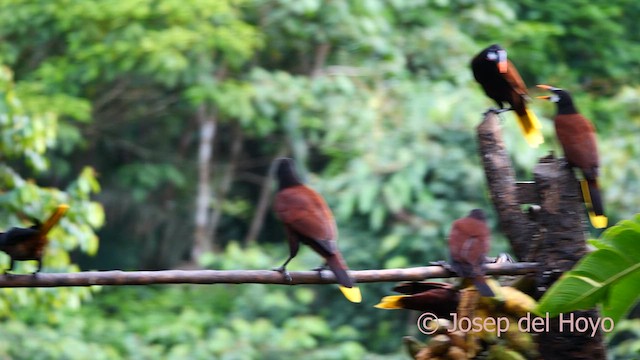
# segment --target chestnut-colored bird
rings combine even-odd
[[[540,88],[551,91],[554,95],[548,96],[539,96],[538,98],[554,102],[557,106],[557,113],[554,118],[555,129],[558,139],[562,146],[568,165],[572,167],[577,167],[582,171],[584,178],[581,182],[583,198],[589,214],[590,221],[595,228],[603,228],[607,226],[608,221],[604,213],[604,207],[598,184],[598,176],[599,160],[595,130],[591,122],[578,112],[569,92],[562,89],[547,85],[536,85]]]
[[[461,218],[453,222],[449,236],[449,246],[451,261],[451,266],[456,273],[461,277],[472,280],[474,284],[482,296],[493,297],[494,293],[488,285],[484,277],[484,272],[483,265],[490,248],[490,231],[486,224],[486,218],[484,212],[480,209],[473,209],[467,217]]]
[[[457,288],[450,284],[438,282],[410,282],[398,284],[393,290],[404,295],[396,295],[386,296],[374,307],[384,309],[407,309],[433,313],[440,318],[451,318],[451,314],[456,312],[460,299],[460,294]]]
[[[525,106],[528,95],[526,86],[513,63],[507,59],[507,52],[500,45],[494,44],[483,50],[472,59],[471,66],[474,76],[477,81],[482,87],[487,96],[495,101],[501,110],[504,108],[504,103],[510,104],[511,108],[506,110],[514,110],[518,118],[518,122],[527,142],[532,147],[538,147],[544,140],[541,131],[541,125],[535,114]]]
[[[296,174],[294,161],[289,158],[280,158],[275,160],[276,164],[276,174],[279,188],[274,201],[274,209],[277,216],[283,223],[289,243],[290,255],[281,267],[274,269],[284,274],[289,281],[291,279],[286,269],[286,265],[296,256],[301,242],[309,246],[324,258],[328,267],[334,274],[345,297],[352,302],[361,302],[361,294],[353,279],[348,274],[348,267],[337,247],[337,229],[333,214],[320,194],[303,184]]]
[[[10,267],[5,270],[5,274],[13,270],[16,261],[36,260],[39,264],[34,274],[39,272],[42,267],[42,259],[46,245],[48,244],[48,240],[47,236],[52,227],[56,225],[69,208],[68,204],[61,204],[56,209],[52,215],[43,223],[38,222],[29,228],[22,228],[14,227],[6,232],[0,233],[0,250],[8,254],[11,258]]]

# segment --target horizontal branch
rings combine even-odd
[[[164,271],[93,271],[73,273],[39,273],[35,275],[0,275],[0,287],[55,287],[105,285],[139,285],[162,284],[210,284],[231,283],[235,284],[252,283],[291,285],[308,284],[327,284],[336,282],[334,275],[329,271],[322,271],[320,277],[318,271],[310,271],[290,272],[292,282],[287,282],[279,272],[269,270],[166,270]],[[359,283],[419,281],[431,278],[441,278],[456,276],[441,266],[428,266],[402,269],[368,270],[350,271],[350,275]],[[490,275],[521,275],[535,272],[538,263],[499,263],[486,265],[486,272]]]

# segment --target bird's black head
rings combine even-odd
[[[503,74],[507,72],[508,63],[507,60],[507,54],[506,50],[497,44],[493,44],[485,49],[481,54],[484,54],[484,58],[489,61],[494,62],[498,68],[499,72]]]
[[[482,221],[486,221],[486,216],[483,210],[481,209],[475,209],[471,210],[468,216],[468,217],[476,219]]]
[[[275,169],[276,175],[278,182],[278,188],[281,190],[292,186],[301,185],[302,183],[298,177],[296,173],[295,167],[295,163],[293,159],[289,158],[282,157],[274,160]]]
[[[558,110],[558,114],[573,114],[578,112],[574,104],[571,96],[569,92],[563,89],[547,85],[537,85],[537,87],[547,90],[551,91],[553,95],[547,96],[539,96],[536,98],[547,100],[556,103]]]

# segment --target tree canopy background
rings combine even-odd
[[[472,56],[494,42],[504,46],[529,86],[546,83],[571,90],[581,112],[592,120],[598,131],[602,168],[602,187],[611,224],[639,212],[640,131],[640,2],[629,0],[602,1],[410,0],[362,1],[280,0],[40,0],[5,0],[0,3],[0,218],[2,229],[28,223],[18,215],[43,218],[57,202],[68,201],[73,209],[52,237],[44,270],[209,268],[224,269],[269,268],[279,264],[288,254],[282,229],[269,209],[273,188],[267,172],[273,158],[284,155],[295,157],[309,184],[323,194],[334,211],[340,231],[340,248],[352,269],[415,266],[446,258],[445,239],[451,222],[476,207],[492,210],[475,144],[475,126],[491,103],[474,81],[468,65]],[[400,334],[418,332],[411,314],[376,310],[372,307],[391,285],[363,285],[363,305],[347,305],[334,287],[220,286],[178,286],[102,289],[2,289],[0,356],[15,358],[284,358],[400,358]],[[503,115],[506,141],[521,178],[527,179],[536,160],[551,150],[561,153],[550,119],[556,109],[548,103],[533,101],[531,106],[542,118],[546,143],[537,150],[526,147],[511,113]],[[306,248],[292,263],[292,269],[309,269],[321,260]],[[508,251],[508,245],[496,230],[491,253]],[[8,257],[0,254],[0,264],[8,265]]]

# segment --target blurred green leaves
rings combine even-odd
[[[64,189],[41,186],[33,179],[23,177],[15,168],[37,176],[49,169],[47,152],[54,148],[58,139],[58,117],[70,115],[86,120],[88,113],[88,103],[65,97],[49,97],[31,88],[27,91],[17,91],[13,79],[11,70],[2,65],[0,80],[0,166],[0,230],[5,231],[12,226],[27,227],[33,224],[31,219],[44,220],[59,204],[66,203],[70,205],[70,209],[62,220],[49,234],[49,244],[45,252],[43,263],[45,271],[52,269],[62,272],[79,271],[69,256],[71,252],[77,249],[94,256],[98,248],[98,238],[94,231],[104,224],[104,214],[102,206],[91,199],[100,189],[93,169],[87,167]],[[0,289],[3,295],[0,299],[0,317],[11,316],[17,307],[50,308],[78,307],[80,301],[89,297],[90,289]],[[32,272],[36,269],[33,263],[19,262],[18,271]],[[2,253],[0,259],[1,268],[6,268],[10,262],[8,256]],[[68,99],[68,111],[59,111],[64,101]]]
[[[592,119],[599,131],[603,191],[611,221],[630,217],[637,209],[639,114],[637,4],[628,0],[596,5],[582,1],[431,0],[347,1],[299,0],[181,0],[45,1],[7,0],[0,3],[0,61],[8,66],[0,72],[0,206],[2,226],[24,224],[14,213],[21,208],[40,218],[59,201],[71,202],[72,210],[52,238],[52,251],[45,262],[62,271],[71,267],[68,251],[75,248],[94,253],[98,242],[93,230],[107,219],[98,258],[84,263],[88,268],[164,268],[178,266],[189,252],[193,230],[193,201],[196,184],[197,108],[206,107],[217,122],[213,147],[211,211],[220,215],[214,231],[218,251],[199,260],[210,268],[271,268],[287,256],[281,226],[269,215],[255,219],[271,158],[284,152],[297,159],[308,183],[325,195],[336,215],[340,231],[339,246],[352,269],[419,265],[446,258],[445,240],[451,222],[476,207],[491,209],[475,145],[474,129],[486,108],[493,105],[473,80],[467,64],[472,56],[490,43],[502,43],[530,86],[540,82],[565,87],[574,93],[580,110]],[[337,303],[335,287],[280,289],[254,285],[241,289],[231,287],[195,293],[210,305],[179,306],[191,292],[144,290],[115,292],[91,311],[108,311],[83,325],[84,317],[68,318],[69,328],[40,324],[33,341],[12,339],[29,349],[59,333],[62,340],[51,348],[51,358],[75,357],[60,344],[78,348],[77,355],[103,353],[107,357],[235,357],[283,353],[306,358],[362,358],[362,338],[370,352],[387,353],[398,350],[397,332],[415,330],[406,319]],[[504,136],[519,178],[527,179],[537,158],[559,149],[553,134],[551,104],[532,102],[532,107],[542,118],[546,142],[540,149],[530,149],[522,141],[512,113],[503,114]],[[0,303],[0,315],[30,304],[31,292],[9,291],[16,300]],[[127,319],[113,323],[99,320],[137,301],[131,294],[145,297]],[[251,224],[265,221],[254,248],[241,245]],[[305,269],[317,265],[320,259],[303,250],[291,266]],[[305,346],[303,355],[273,340],[293,337]],[[388,292],[386,284],[363,287],[366,300]],[[492,252],[506,251],[506,244],[496,230]],[[84,332],[98,335],[80,345],[74,339]],[[15,320],[9,327],[13,337],[24,329]],[[240,155],[232,157],[235,140],[242,142]],[[71,295],[55,303],[78,304]],[[0,350],[16,356],[10,346],[0,344]],[[91,200],[97,192],[106,210]],[[252,339],[236,340],[246,330]],[[222,326],[222,319],[236,319]]]
[[[640,228],[640,215],[636,215],[634,219],[622,221],[604,232],[601,238],[590,242],[598,249],[583,258],[572,270],[566,273],[548,290],[540,301],[537,310],[540,314],[548,313],[552,316],[577,310],[585,310],[593,307],[597,304],[601,304],[603,315],[612,318],[616,324],[640,299],[637,286],[640,281]]]

